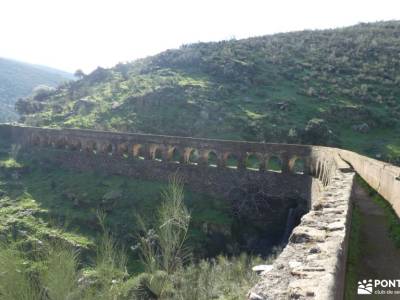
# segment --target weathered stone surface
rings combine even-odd
[[[320,198],[313,200],[320,205],[312,205],[313,209],[318,207],[318,211],[312,210],[303,217],[300,224],[293,231],[288,244],[274,263],[274,267],[270,272],[263,274],[260,281],[251,291],[262,297],[263,300],[272,299],[276,300],[299,299],[311,299],[315,300],[342,299],[346,254],[346,245],[349,232],[349,218],[348,209],[354,173],[343,173],[337,168],[332,174],[336,178],[324,187],[324,192],[320,193]],[[337,185],[338,179],[343,184]]]
[[[289,241],[293,243],[305,243],[323,241],[325,237],[325,231],[312,228],[312,227],[299,226],[294,229]]]

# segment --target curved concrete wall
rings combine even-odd
[[[392,205],[398,216],[400,216],[400,168],[387,163],[363,156],[354,152],[345,150],[337,149],[338,153],[343,160],[349,163],[360,176],[373,188]]]

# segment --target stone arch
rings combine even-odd
[[[267,165],[267,169],[268,171],[279,172],[281,173],[283,169],[283,165],[282,160],[279,156],[275,155],[271,155],[273,156],[269,157]]]
[[[191,164],[196,165],[198,165],[199,161],[199,151],[196,149],[192,149],[189,154],[188,158],[188,162]]]
[[[145,155],[146,157],[144,150],[144,146],[141,144],[134,144],[132,147],[132,153],[134,158],[141,159],[145,159]]]
[[[67,139],[65,137],[61,137],[55,140],[55,145],[57,149],[66,149],[68,145]]]
[[[157,147],[154,152],[154,160],[155,160],[160,162],[164,160],[163,157],[163,152],[161,148],[159,147]]]
[[[129,153],[128,146],[126,143],[120,143],[122,144],[118,144],[117,149],[118,155],[119,155],[123,158],[127,158],[129,157]]]
[[[246,159],[245,164],[247,169],[259,171],[261,169],[262,161],[262,156],[256,153],[248,153]]]
[[[31,139],[31,142],[33,146],[40,146],[40,137],[37,135],[33,135]]]
[[[154,145],[151,145],[149,150],[150,158],[150,159],[158,161],[163,161],[164,159],[163,150],[164,150],[162,145],[152,144]]]
[[[40,141],[40,146],[45,147],[49,146],[49,139],[47,135],[43,135],[45,136],[41,136]]]
[[[71,141],[68,144],[68,148],[73,151],[81,151],[82,149],[82,143],[79,139],[75,139]]]
[[[291,158],[289,162],[289,168],[291,173],[298,174],[303,174],[305,173],[305,169],[306,163],[304,159],[304,158],[299,157],[295,156],[296,157]]]
[[[54,137],[50,137],[49,140],[49,144],[51,148],[56,148],[57,142],[55,138]]]
[[[186,148],[184,152],[184,160],[186,163],[194,165],[198,165],[199,159],[199,152],[197,149],[193,148]]]
[[[176,163],[180,163],[182,160],[182,156],[180,151],[178,147],[175,147],[173,146],[168,149],[168,161]]]
[[[239,156],[234,153],[226,152],[228,153],[224,153],[223,157],[224,163],[224,165],[229,168],[236,169],[240,168],[239,167]]]
[[[111,156],[114,155],[114,148],[112,144],[110,143],[105,143],[102,148],[103,155],[104,154]]]
[[[85,144],[84,148],[84,152],[85,151],[89,153],[92,153],[97,154],[98,152],[98,146],[96,142],[92,141],[87,141],[83,144]]]
[[[98,154],[100,149],[99,150],[99,146],[97,142],[93,142],[91,146],[91,150],[93,154]]]
[[[207,162],[208,166],[213,167],[217,167],[218,165],[218,156],[216,152],[217,151],[211,150],[207,153]]]

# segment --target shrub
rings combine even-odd
[[[27,272],[23,257],[21,256],[20,252],[12,247],[2,244],[0,244],[0,299],[7,299],[30,300],[39,300],[39,290],[34,283],[32,279]]]

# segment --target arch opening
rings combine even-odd
[[[156,148],[154,152],[154,160],[159,161],[159,162],[163,161],[163,159],[162,150],[160,148]]]
[[[118,152],[121,157],[127,159],[129,156],[128,150],[128,146],[125,144],[120,144],[118,147]]]
[[[40,140],[39,136],[36,136],[36,135],[32,137],[32,144],[35,146],[39,146],[40,144]]]
[[[176,163],[180,163],[181,161],[181,154],[179,150],[175,147],[176,148],[173,148],[170,154],[170,161]]]
[[[98,152],[98,148],[97,143],[93,142],[91,146],[91,151],[93,154],[97,154]]]
[[[59,149],[68,149],[68,145],[66,140],[65,138],[61,138],[59,139],[55,142],[55,145],[58,150]]]
[[[69,144],[69,149],[73,151],[81,151],[82,149],[82,144],[80,140],[77,140],[73,141],[73,142]]]
[[[281,159],[277,156],[273,156],[269,158],[267,166],[267,170],[270,171],[277,172],[281,173],[282,171],[282,163]]]
[[[252,153],[251,153],[247,156],[246,161],[246,168],[250,170],[259,171],[260,169],[260,165],[261,163],[259,158],[256,154]]]
[[[229,153],[226,157],[225,163],[226,167],[234,169],[236,169],[238,168],[238,164],[239,162],[238,158],[235,154]]]
[[[304,159],[298,158],[296,158],[293,164],[292,169],[292,173],[299,174],[304,174],[305,170],[305,163]]]
[[[49,140],[47,136],[43,136],[40,140],[40,146],[45,147],[49,146]]]
[[[95,142],[91,141],[87,142],[86,142],[84,147],[84,151],[88,152],[89,153],[97,154],[98,150],[97,144]]]
[[[104,147],[104,151],[103,149],[104,154],[111,156],[113,155],[113,148],[111,144],[106,144]]]
[[[207,160],[208,166],[213,167],[217,167],[218,162],[218,158],[216,153],[214,151],[210,151],[208,154]]]
[[[133,154],[134,158],[142,160],[146,159],[145,158],[145,150],[143,145],[141,144],[135,144],[133,147]]]
[[[56,148],[56,141],[53,139],[50,140],[50,145],[52,148]]]
[[[192,149],[189,154],[188,159],[188,163],[194,165],[198,165],[199,157],[199,153],[197,149]]]

